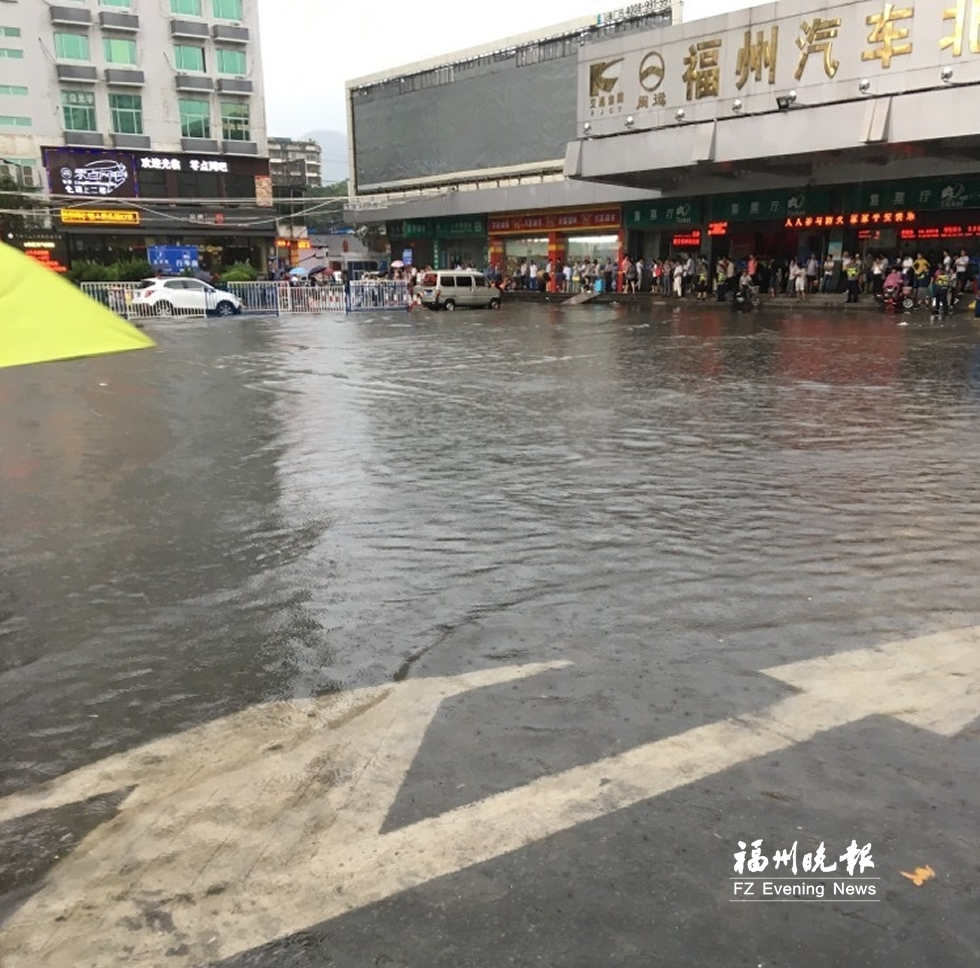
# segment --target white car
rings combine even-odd
[[[206,315],[227,316],[241,314],[242,302],[232,293],[217,289],[201,280],[185,277],[169,277],[143,280],[133,297],[132,305],[138,315],[174,316]]]

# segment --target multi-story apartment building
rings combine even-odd
[[[268,139],[270,170],[274,187],[300,188],[307,187],[319,187],[322,183],[322,148],[316,141],[273,137]]]
[[[264,265],[275,236],[258,29],[258,0],[62,0],[61,4],[29,0],[0,0],[0,155],[3,174],[50,196],[51,229],[64,235],[70,258],[141,259],[152,247],[196,247],[208,267],[245,259]]]

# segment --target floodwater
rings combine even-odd
[[[717,310],[509,305],[500,312],[392,313],[378,317],[250,319],[158,325],[158,350],[0,372],[0,794],[8,795],[109,755],[268,700],[298,698],[496,662],[570,659],[605,683],[602,701],[576,703],[575,714],[593,736],[632,733],[609,696],[637,695],[636,662],[656,667],[701,721],[736,710],[748,673],[784,662],[980,622],[976,512],[980,491],[980,334],[973,324],[815,313],[745,319]],[[540,773],[576,762],[571,747],[532,768]]]

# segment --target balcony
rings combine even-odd
[[[202,75],[176,74],[176,88],[178,92],[199,93],[206,93],[211,92],[215,89],[214,79]]]
[[[64,131],[64,138],[65,144],[69,146],[82,146],[91,147],[104,145],[104,137],[102,133],[98,132],[70,131]]]
[[[212,29],[213,38],[217,42],[248,44],[250,39],[249,28],[243,27],[219,24],[215,24]]]
[[[138,31],[140,26],[139,16],[132,14],[120,13],[104,11],[100,11],[99,16],[101,26],[103,30],[111,31],[134,32]]]
[[[84,65],[66,64],[58,63],[56,67],[57,76],[59,81],[79,83],[91,83],[93,84],[97,82],[97,69],[92,66]]]
[[[143,86],[145,83],[145,76],[143,70],[122,68],[105,68],[105,79],[108,84],[118,86]]]
[[[133,149],[138,150],[147,150],[151,148],[151,141],[149,136],[144,135],[122,134],[114,134],[111,136],[113,146],[117,148]]]
[[[218,153],[218,141],[206,138],[194,138],[182,137],[181,144],[182,151],[189,153]]]
[[[177,38],[207,39],[209,35],[208,25],[192,21],[178,20],[171,20],[171,36]]]
[[[55,25],[87,26],[92,23],[92,16],[90,11],[83,8],[59,6],[49,6],[51,21]]]
[[[254,88],[253,81],[243,78],[219,78],[217,82],[217,90],[219,94],[236,95],[252,95]]]
[[[258,148],[257,143],[248,141],[231,141],[225,140],[221,143],[223,153],[234,155],[247,155],[254,156],[258,154]]]

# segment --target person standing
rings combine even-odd
[[[832,292],[832,286],[835,263],[832,256],[828,254],[823,264],[823,276],[821,290],[822,294],[828,294]]]
[[[859,262],[848,258],[845,274],[847,287],[847,304],[859,303],[860,284],[861,268]]]
[[[965,249],[962,249],[960,254],[955,261],[956,280],[957,290],[960,292],[965,292],[966,288],[970,260]]]
[[[950,310],[949,301],[949,289],[953,279],[951,272],[943,266],[936,270],[934,281],[934,314],[940,317],[948,315]]]

